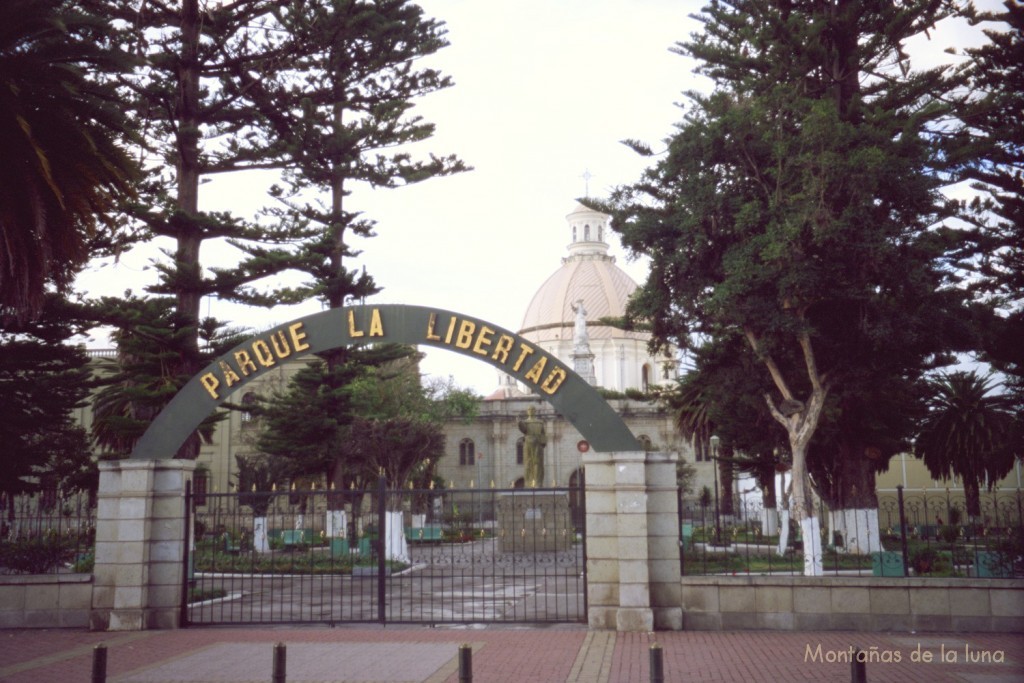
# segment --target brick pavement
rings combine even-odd
[[[655,642],[662,648],[666,681],[774,681],[850,682],[849,648],[860,647],[871,659],[867,666],[868,681],[947,683],[1024,682],[1024,634],[960,634],[732,632],[662,632],[650,634],[591,632],[575,625],[531,628],[490,627],[445,628],[359,627],[204,628],[140,633],[94,633],[78,630],[0,630],[0,681],[7,683],[89,683],[93,648],[102,642],[108,649],[108,682],[113,683],[245,683],[271,680],[273,645],[286,643],[288,683],[459,683],[457,649],[464,644],[473,646],[473,680],[477,683],[644,683],[649,680],[650,651]]]

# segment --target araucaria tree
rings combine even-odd
[[[436,70],[424,67],[418,62],[447,45],[442,23],[425,17],[421,8],[404,0],[286,0],[275,17],[297,47],[292,59],[272,77],[240,69],[236,75],[247,96],[270,125],[286,169],[282,185],[272,189],[280,204],[268,213],[282,226],[305,237],[293,247],[252,248],[236,243],[250,255],[249,267],[280,269],[282,263],[307,279],[282,295],[291,300],[318,298],[326,307],[337,308],[380,291],[371,275],[347,263],[357,253],[352,241],[372,236],[376,224],[350,203],[353,188],[391,189],[467,170],[456,156],[417,158],[417,144],[431,138],[435,126],[410,113],[415,99],[451,86],[451,80]],[[354,353],[342,348],[323,354],[325,362],[312,367],[302,378],[310,403],[328,401],[334,407],[321,413],[324,420],[336,422],[321,430],[325,441],[312,450],[325,454],[330,482],[339,487],[351,482],[350,474],[332,441],[348,419],[348,386],[359,373],[353,371]],[[302,402],[298,384],[291,391],[293,401]],[[216,276],[230,282],[232,271],[218,271]],[[304,433],[314,436],[319,427]]]
[[[415,61],[445,46],[441,24],[423,17],[421,8],[401,0],[238,0],[222,3],[183,0],[179,3],[141,3],[136,0],[82,0],[105,7],[148,66],[123,83],[134,95],[135,113],[154,153],[141,203],[129,212],[155,236],[171,239],[173,246],[157,265],[161,278],[148,292],[174,300],[169,329],[150,337],[164,370],[163,385],[180,386],[204,364],[203,329],[212,330],[218,323],[201,319],[200,304],[205,296],[266,307],[319,297],[333,307],[378,291],[371,277],[343,264],[354,252],[349,243],[352,235],[371,236],[373,222],[343,204],[352,183],[363,182],[375,187],[394,187],[462,169],[461,163],[452,158],[415,161],[406,145],[430,138],[434,127],[409,114],[413,99],[449,85],[449,80],[434,70],[418,67]],[[288,190],[275,188],[273,194],[285,204],[263,221],[246,221],[226,213],[201,210],[200,184],[214,175],[252,170],[285,170]],[[238,262],[204,263],[200,250],[217,241],[235,247]],[[289,288],[278,276],[288,271],[311,275],[311,282]],[[195,435],[179,450],[178,457],[195,457],[199,443]],[[328,356],[331,373],[345,364],[343,352]]]
[[[67,340],[82,330],[80,322],[72,322],[73,317],[57,295],[49,294],[36,320],[19,323],[10,320],[0,324],[0,439],[3,445],[0,492],[7,494],[9,513],[13,513],[13,494],[49,488],[62,490],[91,489],[95,484],[95,466],[90,457],[85,431],[74,419],[74,411],[85,403],[90,387],[88,360],[81,348],[68,344]]]
[[[280,205],[268,213],[282,225],[305,236],[296,248],[265,249],[235,244],[250,254],[249,268],[281,270],[280,263],[310,278],[288,293],[291,300],[317,298],[332,309],[380,291],[370,276],[346,265],[345,260],[358,254],[351,241],[373,235],[374,221],[347,203],[354,187],[393,188],[465,170],[466,166],[454,156],[414,158],[414,144],[431,138],[435,126],[410,113],[415,99],[450,86],[451,80],[436,70],[419,66],[418,61],[447,45],[442,24],[424,16],[421,8],[404,0],[285,0],[276,15],[280,30],[287,33],[296,47],[289,60],[272,75],[240,69],[235,77],[273,132],[285,171],[284,185],[272,189]],[[343,353],[329,358],[330,367],[343,362]],[[231,282],[232,272],[218,270],[218,276]]]
[[[739,334],[774,388],[763,396],[772,417],[785,428],[792,457],[791,512],[802,528],[806,575],[822,572],[822,537],[808,469],[808,451],[831,396],[855,387],[871,395],[871,377],[899,377],[909,382],[940,360],[959,298],[939,266],[948,233],[938,226],[949,210],[940,192],[945,178],[937,145],[947,112],[941,99],[956,83],[942,70],[914,71],[902,47],[907,40],[930,29],[951,10],[935,0],[888,3],[848,0],[789,1],[713,0],[699,17],[704,29],[674,49],[699,61],[698,72],[715,81],[711,94],[689,93],[684,117],[663,153],[638,183],[615,191],[610,202],[617,228],[630,250],[652,257],[651,274],[630,305],[632,319],[650,319],[657,342],[672,341],[686,347]],[[849,457],[868,462],[863,446]],[[652,153],[640,143],[631,143],[639,152]]]
[[[96,316],[103,325],[123,325],[121,334],[136,337],[131,364],[148,358],[159,372],[149,386],[141,386],[125,366],[118,384],[153,395],[162,393],[166,400],[206,363],[210,350],[203,347],[203,328],[216,327],[216,322],[201,320],[201,302],[207,295],[236,300],[242,283],[262,277],[240,268],[230,286],[214,279],[201,259],[202,248],[225,239],[267,242],[289,238],[226,213],[201,210],[199,186],[216,174],[280,167],[274,156],[274,140],[233,77],[235,69],[274,70],[290,46],[271,26],[276,0],[240,0],[218,3],[184,0],[171,3],[130,0],[78,0],[108,19],[107,31],[140,59],[141,67],[119,80],[125,105],[144,139],[138,149],[146,174],[139,186],[139,201],[121,205],[124,220],[138,226],[145,237],[162,239],[167,248],[155,265],[161,279],[148,287],[148,293],[167,299],[170,305],[159,307],[167,313],[158,320],[146,319],[153,307],[132,296],[97,307]],[[191,459],[198,455],[199,434],[190,437],[175,456]],[[128,394],[120,402],[129,418],[155,406],[138,407]],[[129,447],[134,436],[130,431],[119,437]]]

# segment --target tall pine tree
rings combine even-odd
[[[425,17],[421,8],[405,0],[288,0],[276,15],[281,28],[300,46],[288,66],[271,78],[239,70],[237,79],[263,116],[270,121],[283,153],[287,171],[274,193],[281,205],[268,212],[280,224],[307,236],[293,249],[250,248],[238,242],[233,243],[251,256],[244,267],[256,272],[284,265],[307,276],[305,282],[275,295],[290,300],[317,299],[332,309],[377,293],[380,289],[369,274],[347,263],[359,253],[352,245],[354,239],[372,237],[376,223],[350,203],[353,188],[391,189],[467,170],[456,156],[416,158],[416,144],[431,138],[435,126],[410,113],[415,99],[451,86],[451,80],[436,70],[421,66],[419,61],[447,45],[442,23]],[[321,414],[327,419],[348,421],[348,386],[358,374],[352,368],[360,357],[344,347],[325,354],[323,362],[301,377],[310,401],[333,400],[334,408]],[[345,484],[351,472],[336,460],[330,466],[330,479],[337,487]],[[217,277],[224,287],[237,288],[238,271],[217,270]],[[318,449],[330,448],[335,431],[331,428]],[[249,290],[245,293],[258,303],[261,296]]]
[[[947,233],[933,228],[950,213],[940,191],[945,178],[934,132],[948,114],[942,98],[957,84],[940,69],[913,71],[902,45],[931,28],[950,12],[946,4],[928,0],[896,4],[857,0],[712,1],[699,17],[704,29],[675,49],[700,61],[699,71],[716,83],[711,94],[690,93],[685,115],[664,154],[636,185],[618,190],[612,198],[616,225],[629,249],[652,256],[652,272],[630,307],[633,318],[650,318],[656,339],[688,345],[739,333],[775,390],[764,395],[766,408],[787,433],[793,464],[792,513],[803,529],[806,574],[821,574],[821,533],[808,470],[808,452],[831,395],[848,387],[870,388],[872,377],[915,376],[934,364],[948,348],[942,334],[959,302],[941,265]],[[859,446],[848,457],[867,460]]]

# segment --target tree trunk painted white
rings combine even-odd
[[[780,532],[779,545],[777,551],[779,555],[784,555],[787,549],[789,541],[790,517],[790,513],[787,508],[783,508],[780,512],[780,517],[779,534]]]
[[[304,529],[305,525],[304,517],[304,513],[300,513],[296,515],[294,527],[295,530],[300,530]]]
[[[385,516],[385,525],[384,548],[385,559],[404,562],[409,562],[409,552],[404,530],[404,515],[402,511],[388,511]]]
[[[837,546],[837,551],[852,554],[865,555],[882,550],[880,538],[877,509],[842,509],[829,512],[829,527],[833,534],[838,531],[842,536],[843,542],[842,546]]]
[[[761,511],[761,527],[762,535],[767,536],[775,535],[779,531],[778,516],[778,510],[775,508],[763,508]]]
[[[805,576],[823,576],[823,566],[820,518],[816,516],[807,516],[800,521],[802,537]]]
[[[343,538],[347,536],[347,516],[345,510],[326,510],[325,532],[328,537],[335,538]]]
[[[764,351],[757,333],[753,328],[745,328],[744,332],[752,349],[758,356],[768,370],[783,400],[778,406],[769,393],[764,395],[769,410],[775,420],[785,427],[788,435],[792,460],[792,486],[789,507],[794,519],[800,524],[803,537],[805,565],[803,573],[807,576],[818,576],[822,574],[822,562],[820,528],[820,521],[817,516],[807,464],[807,449],[817,427],[828,393],[828,386],[818,369],[810,333],[804,330],[797,333],[811,390],[804,400],[798,400],[791,390],[780,368],[770,354]],[[798,319],[802,319],[805,312],[798,306],[789,306]]]
[[[255,517],[253,524],[253,547],[256,552],[266,553],[270,551],[268,535],[268,525],[266,517]]]
[[[426,518],[426,514],[412,514],[412,528],[421,528],[425,527]]]
[[[805,450],[798,454],[794,448],[793,483],[791,502],[792,518],[800,524],[802,538],[805,576],[823,576],[822,563],[822,554],[821,525],[814,502],[810,481],[806,469]]]

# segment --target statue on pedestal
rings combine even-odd
[[[518,428],[525,436],[523,450],[525,471],[524,476],[525,485],[529,487],[543,486],[544,468],[544,448],[546,441],[545,427],[543,421],[536,417],[536,409],[532,406],[528,409],[526,419],[518,421]]]

